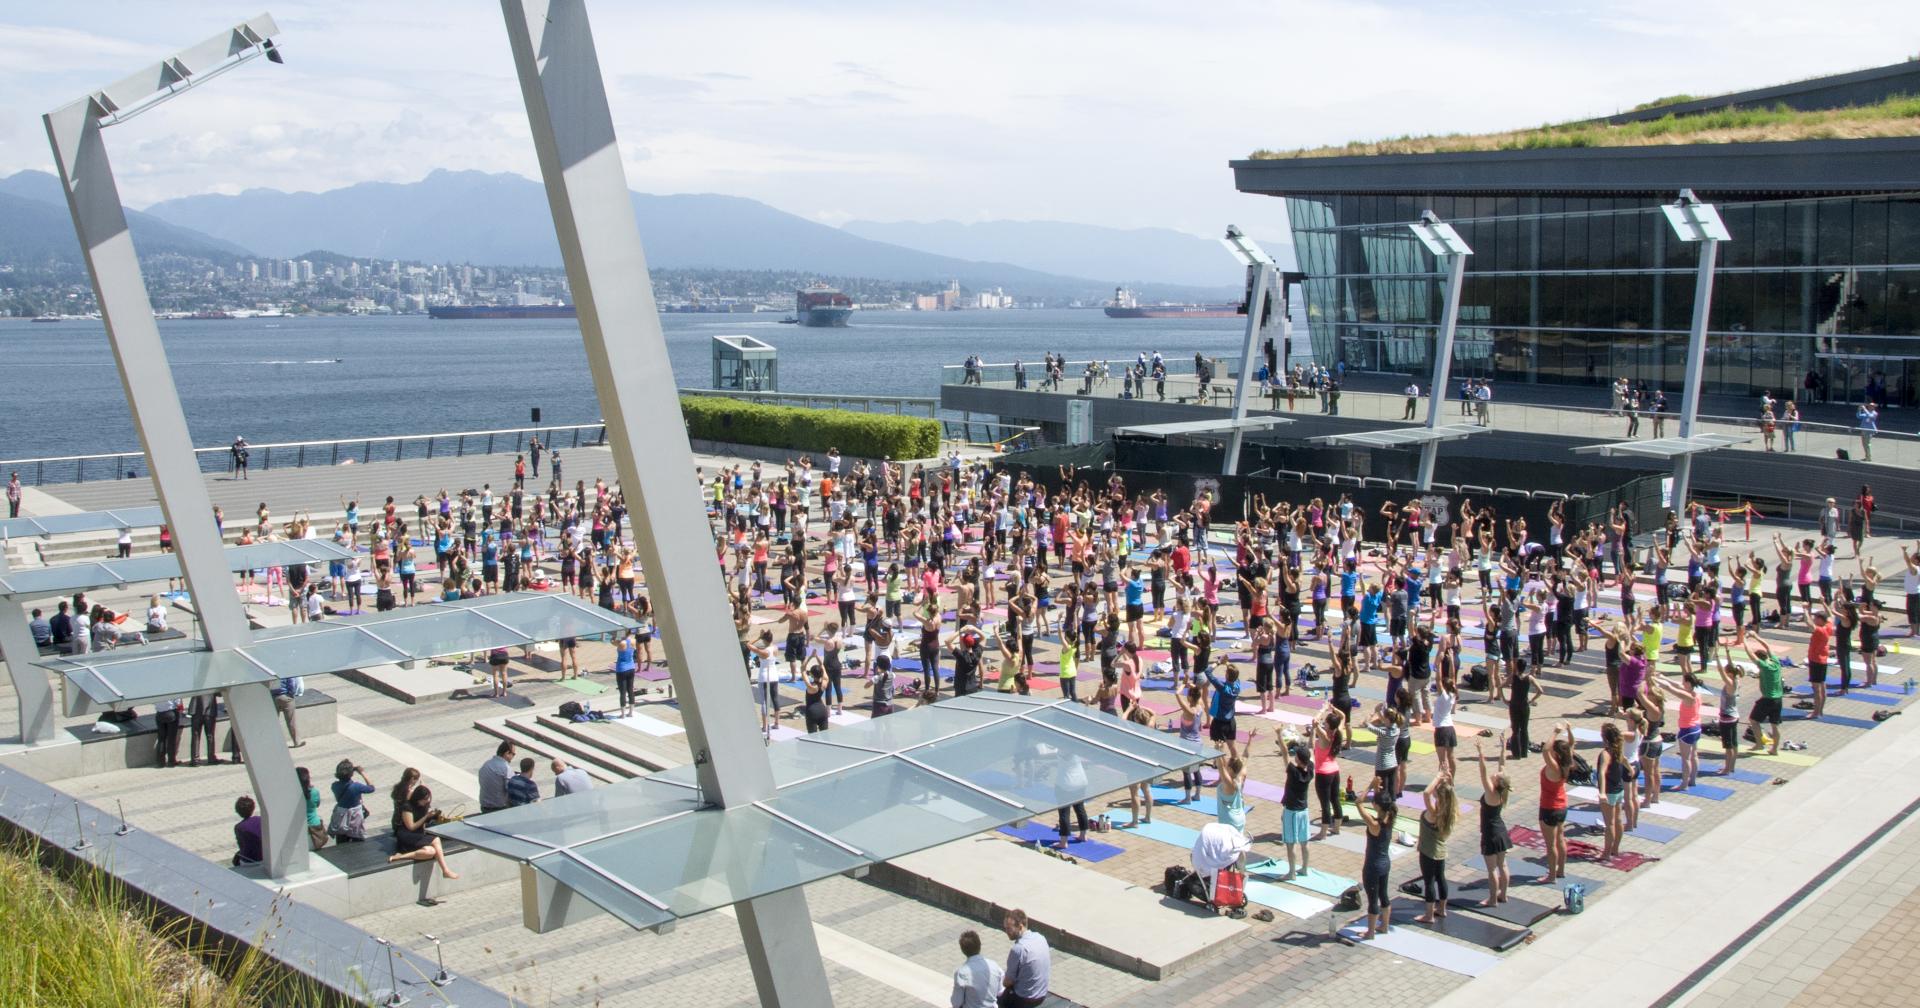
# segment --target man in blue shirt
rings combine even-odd
[[[1136,567],[1129,567],[1125,587],[1126,614],[1130,639],[1137,649],[1145,647],[1143,623],[1144,615],[1144,585],[1140,570]]]
[[[1226,669],[1224,680],[1210,669],[1204,671],[1213,691],[1209,704],[1210,724],[1210,740],[1225,745],[1231,757],[1240,757],[1236,719],[1237,703],[1242,687],[1239,678],[1239,670],[1224,656],[1218,659],[1218,664]]]
[[[1008,911],[1003,920],[1003,930],[1013,943],[1009,950],[1002,991],[998,999],[998,1008],[1038,1008],[1047,998],[1050,986],[1050,949],[1044,937],[1029,928],[1027,916],[1023,910],[1017,908]]]
[[[1378,627],[1381,622],[1381,609],[1384,596],[1378,584],[1370,583],[1359,601],[1359,611],[1360,645],[1365,650],[1370,665],[1377,659]]]
[[[48,646],[54,643],[53,632],[49,621],[43,617],[42,609],[32,609],[29,627],[36,645],[43,647]]]
[[[506,790],[509,808],[538,802],[540,798],[539,786],[534,779],[535,760],[531,757],[523,757],[519,764],[519,773],[509,777],[506,783]]]

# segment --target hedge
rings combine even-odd
[[[690,438],[824,453],[829,447],[838,447],[843,454],[873,458],[888,457],[897,460],[930,458],[939,455],[942,429],[937,421],[925,418],[874,414],[843,410],[778,406],[720,397],[683,396],[680,403]]]

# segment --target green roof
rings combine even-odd
[[[1612,125],[1598,120],[1492,133],[1410,137],[1295,150],[1256,150],[1250,158],[1258,160],[1564,148],[1709,144],[1920,136],[1920,96],[1896,96],[1876,104],[1805,112],[1781,106],[1752,109],[1725,109]],[[1665,99],[1655,105],[1679,100]]]

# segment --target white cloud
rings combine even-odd
[[[1903,58],[1906,38],[1862,36],[1860,25],[1905,23],[1911,12],[1891,0],[1859,0],[1841,17],[1788,0],[1495,3],[1302,0],[1170,4],[1155,0],[1060,0],[1047,4],[895,5],[848,0],[831,6],[738,2],[680,5],[592,2],[591,10],[632,185],[647,192],[716,191],[757,198],[812,219],[1058,219],[1214,233],[1227,220],[1269,232],[1281,218],[1277,201],[1235,194],[1226,162],[1258,147],[1309,145],[1423,132],[1504,128],[1605,113],[1658,95],[1723,91]],[[136,207],[173,196],[260,186],[307,191],[372,180],[415,180],[435,168],[536,171],[497,6],[466,0],[275,2],[286,66],[251,65],[109,134],[124,196]],[[231,23],[231,9],[209,2],[110,2],[10,10],[0,28],[0,86],[11,111],[0,119],[0,172],[49,164],[37,114]]]

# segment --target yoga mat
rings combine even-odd
[[[1156,786],[1150,789],[1155,806],[1165,806],[1185,809],[1207,817],[1218,817],[1218,800],[1213,795],[1204,795],[1191,802],[1178,801],[1182,790],[1178,787]],[[1254,806],[1248,805],[1249,811]]]
[[[1477,977],[1501,961],[1494,955],[1421,933],[1398,923],[1387,932],[1364,940],[1364,918],[1339,929],[1339,937],[1353,944],[1364,945],[1467,977]]]
[[[1245,883],[1247,896],[1250,901],[1303,920],[1332,909],[1333,904],[1327,900],[1295,891],[1258,879],[1248,878]]]
[[[1626,831],[1627,835],[1663,844],[1667,843],[1681,835],[1679,830],[1642,821],[1636,828]],[[1603,828],[1602,814],[1595,810],[1575,809],[1568,812],[1567,823],[1578,826],[1598,829]]]
[[[1841,716],[1828,712],[1815,723],[1830,724],[1858,729],[1870,729],[1876,727],[1878,723],[1868,719],[1856,718]],[[1783,720],[1800,721],[1812,721],[1811,711],[1793,711],[1783,714]]]
[[[644,681],[655,682],[668,681],[671,677],[670,673],[665,669],[657,667],[637,670],[636,676]]]
[[[1477,917],[1450,915],[1424,924],[1414,919],[1424,913],[1427,905],[1422,901],[1401,896],[1392,901],[1392,920],[1396,929],[1403,921],[1407,926],[1442,935],[1495,951],[1505,951],[1525,940],[1531,932],[1529,928],[1512,928]]]
[[[1766,784],[1773,780],[1772,776],[1736,768],[1728,779],[1743,783],[1754,784]],[[1699,777],[1722,777],[1720,760],[1716,759],[1709,761],[1703,753],[1699,773]],[[1681,763],[1677,756],[1662,756],[1661,763],[1663,769],[1678,772],[1681,768]]]
[[[1829,670],[1828,697],[1829,701],[1838,701],[1853,700],[1883,706],[1897,706],[1901,700],[1898,696],[1885,695],[1875,691],[1864,691],[1857,686],[1844,696],[1838,695],[1834,672]],[[1794,687],[1792,692],[1795,697],[1810,697],[1814,694],[1811,685],[1803,684]]]
[[[1090,836],[1083,841],[1070,834],[1065,852],[1073,857],[1089,862],[1099,862],[1123,853],[1123,849],[1094,839]],[[1060,839],[1057,829],[1030,820],[1026,825],[1017,828],[1011,825],[999,827],[997,832],[1029,843],[1052,845]]]
[[[1770,754],[1762,752],[1743,751],[1742,758],[1757,759],[1789,765],[1798,766],[1813,766],[1819,762],[1820,757],[1810,756],[1803,752],[1783,751],[1777,754]]]
[[[1544,857],[1517,858],[1510,852],[1508,859],[1508,866],[1510,877],[1510,889],[1522,885],[1541,885],[1540,880],[1545,877]],[[1474,854],[1465,863],[1467,868],[1480,872],[1483,877],[1467,882],[1454,885],[1454,889],[1464,891],[1479,891],[1488,887],[1485,875],[1487,868],[1484,858]],[[1559,893],[1567,883],[1578,883],[1584,886],[1589,897],[1606,885],[1603,881],[1569,874],[1553,883],[1553,891]]]
[[[1731,789],[1696,782],[1692,788],[1679,788],[1680,777],[1676,774],[1662,774],[1662,794],[1671,793],[1682,794],[1714,801],[1722,801],[1736,793]]]
[[[589,696],[596,696],[608,692],[610,687],[585,679],[570,678],[563,681],[555,681],[555,685]]]
[[[1348,829],[1339,834],[1327,836],[1318,842],[1365,856],[1366,829],[1363,825],[1356,828]],[[1393,842],[1388,847],[1390,862],[1408,853],[1414,849]]]
[[[1477,899],[1465,896],[1455,896],[1449,899],[1447,906],[1454,910],[1462,910],[1527,928],[1541,920],[1558,912],[1560,908],[1523,900],[1510,895],[1505,902],[1489,907],[1480,906]]]
[[[1266,861],[1250,864],[1247,869],[1250,874],[1258,874],[1324,895],[1338,897],[1358,883],[1353,880],[1317,869],[1309,869],[1290,879],[1285,879],[1285,862],[1277,859],[1267,859]]]
[[[636,713],[625,717],[610,719],[613,723],[657,737],[666,737],[685,733],[684,728],[640,713]]]
[[[1579,696],[1579,691],[1557,686],[1546,686],[1541,689],[1545,695],[1563,699],[1570,699]]]
[[[1309,726],[1315,722],[1313,716],[1291,710],[1277,709],[1266,713],[1254,715],[1268,720],[1283,724],[1297,726]]]
[[[1181,825],[1160,820],[1149,822],[1134,822],[1130,813],[1116,810],[1112,816],[1117,829],[1124,822],[1133,822],[1127,828],[1128,832],[1144,838],[1177,847],[1189,852],[1199,837],[1199,831]]]

